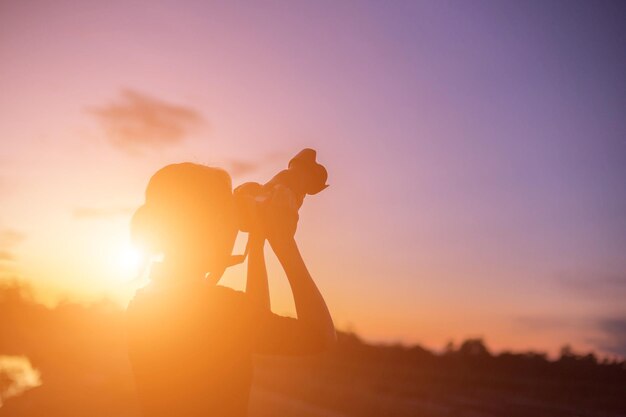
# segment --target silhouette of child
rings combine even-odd
[[[164,166],[150,179],[146,192],[145,204],[136,211],[131,224],[132,239],[149,253],[163,255],[163,261],[152,268],[150,284],[137,292],[127,309],[127,333],[129,353],[143,414],[148,417],[165,416],[246,416],[252,376],[252,354],[309,354],[322,351],[335,340],[333,323],[325,303],[305,266],[294,238],[298,218],[296,205],[289,189],[278,186],[264,208],[263,214],[249,237],[248,281],[245,292],[235,291],[205,278],[206,273],[220,273],[228,264],[238,230],[230,176],[220,169],[189,163]],[[291,286],[298,319],[282,317],[271,312],[263,249],[265,240],[269,242],[285,271]]]

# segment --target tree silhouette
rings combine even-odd
[[[476,357],[491,356],[491,355],[484,342],[481,338],[472,338],[464,341],[459,348],[458,353],[463,356]]]

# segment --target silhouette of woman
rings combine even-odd
[[[325,303],[305,266],[294,238],[298,217],[290,190],[277,185],[263,212],[263,216],[249,236],[248,280],[245,293],[220,286],[205,277],[207,272],[220,273],[228,263],[238,230],[230,176],[220,169],[189,163],[167,165],[155,173],[147,186],[145,202],[134,214],[131,225],[132,239],[150,253],[163,255],[163,261],[152,268],[150,284],[137,292],[127,309],[127,331],[129,355],[144,416],[223,416],[246,416],[252,376],[252,354],[309,354],[322,351],[335,340],[333,323]],[[292,290],[298,319],[282,317],[271,312],[264,256],[264,240],[269,242],[286,273]]]

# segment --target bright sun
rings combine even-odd
[[[125,244],[119,251],[117,258],[117,265],[121,273],[128,277],[135,277],[138,273],[138,272],[143,260],[143,256],[141,252],[136,248],[130,244]]]

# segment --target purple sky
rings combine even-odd
[[[621,2],[467,2],[266,2],[262,3],[130,1],[33,1],[0,3],[0,210],[0,249],[15,259],[0,262],[0,276],[17,274],[56,294],[75,293],[89,300],[103,294],[127,301],[133,285],[109,278],[104,254],[127,241],[127,222],[151,173],[166,163],[187,160],[236,168],[234,182],[267,179],[303,146],[315,147],[329,168],[331,188],[305,203],[298,238],[340,327],[353,327],[368,339],[415,342],[441,348],[446,340],[481,335],[494,347],[555,350],[567,341],[579,348],[626,354],[626,63],[626,9]],[[132,137],[115,137],[111,127],[129,121],[99,117],[109,109],[121,109],[131,118],[141,117],[140,109],[157,109],[181,134],[154,136],[154,125]],[[284,280],[274,281],[278,312],[292,310]],[[193,116],[186,122],[172,115],[180,107]]]

